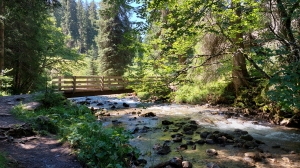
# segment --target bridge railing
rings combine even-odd
[[[93,91],[91,90],[99,91],[110,90],[114,90],[125,89],[127,84],[127,81],[122,78],[124,77],[118,76],[68,76],[58,76],[52,78],[52,85],[54,86],[60,91],[69,92],[67,91],[73,92],[88,91],[86,90]]]

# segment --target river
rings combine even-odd
[[[239,115],[230,116],[226,115],[234,108],[204,105],[155,104],[140,103],[135,97],[118,97],[118,95],[111,96],[96,96],[72,98],[71,100],[79,103],[88,102],[90,108],[100,111],[105,111],[111,115],[104,117],[98,117],[104,126],[113,126],[116,122],[120,125],[133,132],[133,139],[130,140],[131,145],[137,147],[141,152],[140,158],[146,160],[148,163],[142,167],[150,167],[170,160],[175,157],[181,157],[193,164],[193,168],[214,167],[249,167],[285,167],[296,168],[300,167],[300,130],[274,125],[264,121],[259,121]],[[236,136],[237,131],[242,131],[248,133],[253,139],[250,144],[255,141],[261,143],[253,143],[258,146],[252,146],[245,148],[245,144],[239,147],[236,142],[223,144],[215,143],[195,143],[204,138],[200,138],[201,133],[208,132],[212,133],[217,132]],[[197,124],[197,129],[190,134],[183,133],[182,142],[174,142],[171,136],[183,132],[174,125],[181,123],[186,124],[190,122]],[[164,155],[159,154],[153,147],[162,146],[166,141],[172,152]],[[217,151],[217,155],[209,155],[206,150],[213,150]],[[183,144],[188,144],[185,150],[177,149]],[[167,125],[162,124],[163,120],[175,123]],[[147,117],[143,117],[143,114],[155,114],[155,116]],[[250,156],[254,152],[257,156]]]

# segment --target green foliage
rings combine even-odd
[[[0,75],[0,85],[1,83],[0,89],[1,93],[0,91],[0,96],[3,95],[7,95],[9,92],[9,88],[11,87],[12,79],[13,81],[12,77],[6,75],[6,73],[7,73],[12,70],[5,69],[4,72],[3,71]]]
[[[125,132],[123,128],[109,128],[105,129],[97,122],[92,123],[86,123],[74,124],[71,126],[72,132],[67,136],[67,140],[73,145],[79,147],[78,155],[79,159],[88,161],[87,163],[88,167],[127,167],[130,160],[125,156],[134,150],[128,143],[128,139],[132,136],[130,134]]]
[[[57,104],[52,102],[57,102],[61,101],[61,96],[54,93],[47,93],[52,100],[51,105],[46,108],[40,108],[34,111],[27,111],[22,108],[22,105],[16,106],[13,111],[16,115],[29,122],[32,124],[36,131],[42,134],[48,133],[58,133],[62,139],[67,141],[75,148],[79,158],[82,162],[86,163],[88,167],[128,167],[129,159],[131,158],[127,158],[127,154],[131,153],[138,154],[137,150],[133,147],[129,145],[130,134],[122,128],[106,128],[102,126],[101,122],[96,121],[96,118],[86,106],[81,106],[69,103],[62,104],[62,103]]]
[[[5,156],[6,155],[0,154],[0,168],[7,168],[8,166],[8,162]]]
[[[39,102],[41,102],[43,107],[45,108],[49,108],[57,106],[61,106],[65,104],[66,103],[66,99],[63,95],[62,93],[57,92],[53,89],[47,89],[44,93],[37,95],[36,98]]]
[[[283,110],[291,110],[296,111],[300,110],[300,83],[299,79],[300,79],[299,69],[299,65],[297,63],[293,68],[292,66],[284,67],[283,66],[283,70],[280,71],[273,76],[269,82],[269,89],[267,93],[270,99],[276,102],[281,106],[282,106]]]
[[[224,103],[228,104],[233,102],[231,101],[235,98],[233,94],[229,92],[227,92],[226,87],[229,84],[226,82],[222,82],[218,81],[220,82],[213,82],[204,84],[198,83],[193,83],[188,85],[184,85],[180,87],[179,88],[177,92],[176,90],[175,97],[175,102],[182,103],[187,103],[196,104],[204,102],[207,102],[212,104],[219,103]]]

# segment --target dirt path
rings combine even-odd
[[[60,143],[54,136],[41,137],[39,136],[33,136],[18,138],[8,138],[0,134],[0,152],[6,154],[11,160],[11,167],[24,168],[80,168],[82,167],[76,159],[68,145]],[[11,115],[10,111],[14,105],[19,105],[20,101],[25,102],[30,102],[30,95],[17,95],[15,96],[8,96],[0,97],[0,128],[8,128],[14,125],[24,125],[24,122],[18,120],[12,115]]]

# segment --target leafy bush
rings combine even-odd
[[[127,155],[135,149],[128,144],[128,139],[132,136],[121,128],[108,128],[104,129],[100,123],[92,122],[94,123],[83,123],[75,124],[70,127],[73,131],[66,137],[71,144],[80,148],[78,151],[78,156],[80,160],[88,161],[87,163],[88,167],[111,167],[115,168],[120,167],[128,167],[129,159]]]
[[[66,99],[63,95],[62,93],[58,92],[57,92],[53,89],[49,89],[44,92],[45,93],[40,94],[36,97],[38,101],[42,103],[42,105],[44,108],[48,108],[56,106],[58,106],[62,105],[66,103]]]
[[[22,105],[16,106],[13,111],[16,115],[21,116],[25,120],[32,123],[35,129],[35,130],[43,132],[47,131],[51,133],[57,133],[61,136],[63,140],[69,141],[76,150],[79,158],[82,162],[86,163],[88,167],[127,167],[128,163],[127,154],[132,153],[137,154],[136,149],[128,144],[131,137],[130,134],[121,128],[104,128],[101,123],[96,121],[96,118],[87,107],[75,105],[70,103],[61,104],[57,102],[61,99],[60,95],[48,94],[54,99],[44,108],[40,108],[33,112],[22,109]],[[59,100],[53,100],[57,98]]]
[[[271,78],[269,82],[269,91],[267,92],[268,96],[271,100],[276,102],[280,105],[281,105],[284,110],[288,110],[299,111],[300,109],[300,75],[299,71],[297,71],[299,65],[295,65],[294,69],[292,65],[288,67],[283,67],[281,71],[280,71]]]

